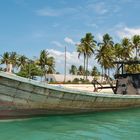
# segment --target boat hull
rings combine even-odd
[[[50,86],[46,84],[44,84],[23,78],[11,75],[8,75],[4,73],[0,73],[0,119],[13,118],[29,117],[36,116],[48,115],[69,114],[74,114],[90,112],[108,110],[123,109],[125,108],[140,107],[140,96],[138,95],[125,95],[105,94],[93,93],[85,91],[86,92],[72,90],[59,87]]]

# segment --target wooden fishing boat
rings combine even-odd
[[[0,72],[0,119],[13,118],[29,117],[41,115],[46,115],[69,114],[73,114],[90,112],[106,110],[124,109],[125,108],[140,107],[140,94],[139,96],[140,89],[136,87],[134,88],[138,90],[139,91],[134,91],[129,88],[126,89],[127,85],[131,86],[132,82],[132,81],[135,80],[137,84],[136,85],[140,86],[140,83],[135,78],[138,77],[140,78],[140,74],[136,76],[134,76],[134,80],[133,78],[133,75],[125,76],[126,79],[124,84],[121,80],[125,78],[120,77],[125,75],[119,75],[116,91],[117,94],[105,94],[95,92],[91,92],[72,90],[66,88],[50,86],[50,85],[32,80],[24,78],[15,75],[4,73],[6,72]],[[131,92],[129,91],[138,93],[137,95],[129,95],[126,93],[130,93]],[[122,88],[123,86],[123,90],[119,90]],[[124,91],[124,86],[125,88],[125,94]],[[126,81],[129,79],[129,82]],[[130,83],[130,79],[132,80]],[[124,94],[126,95],[121,95]]]

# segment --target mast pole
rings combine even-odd
[[[66,47],[65,45],[65,58],[64,71],[64,84],[66,81],[66,61],[67,63],[66,56],[66,50],[67,52]]]

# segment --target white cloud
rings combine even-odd
[[[34,37],[39,38],[41,38],[43,35],[40,33],[36,33],[35,32]]]
[[[104,2],[98,2],[100,3],[95,3],[97,4],[93,3],[89,4],[88,7],[88,8],[93,10],[98,14],[102,15],[108,12],[108,9],[106,7]]]
[[[36,11],[37,15],[42,16],[52,16],[52,17],[64,15],[75,14],[77,11],[77,9],[71,8],[67,8],[55,9],[48,7],[44,8],[41,9]]]
[[[60,13],[50,8],[43,8],[45,9],[41,9],[36,11],[37,13],[37,15],[42,16],[59,16]]]
[[[97,34],[97,38],[101,43],[103,39],[103,35],[99,33]]]
[[[44,39],[48,38],[48,34],[44,31],[40,30],[35,31],[31,32],[30,37],[33,39],[40,39],[38,40],[43,39]]]
[[[62,73],[64,73],[64,65],[65,57],[65,53],[64,51],[60,51],[52,49],[47,49],[47,51],[48,51],[50,55],[54,57],[56,62],[56,71],[58,71]],[[70,70],[71,65],[76,65],[78,67],[79,65],[83,65],[83,57],[81,56],[79,60],[78,57],[78,53],[74,51],[75,52],[68,52],[68,50],[66,54],[67,58],[66,56],[67,60],[66,58],[67,62],[67,73],[69,73],[69,68]],[[97,63],[94,58],[91,58],[89,62],[89,69],[91,70],[92,67],[96,65],[97,66],[98,66]]]
[[[98,28],[98,25],[94,23],[90,23],[88,24],[87,25],[87,26],[95,28]]]
[[[52,41],[51,43],[58,47],[62,47],[60,48],[64,47],[64,45],[57,41]]]
[[[95,11],[99,14],[104,14],[109,11],[106,9],[105,8],[104,3],[100,3],[95,6]]]
[[[71,38],[67,37],[66,38],[65,36],[64,41],[69,44],[74,45],[76,44]]]
[[[26,5],[26,4],[25,0],[14,0],[15,3],[19,5]]]
[[[121,38],[127,37],[130,38],[134,35],[140,35],[140,28],[134,28],[122,27],[124,28],[120,28],[117,32],[116,30],[117,35]]]

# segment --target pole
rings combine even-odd
[[[31,74],[30,67],[30,59],[28,62],[28,74],[29,80],[31,78]]]
[[[66,81],[66,50],[67,52],[66,47],[65,45],[65,58],[64,71],[64,84]]]

